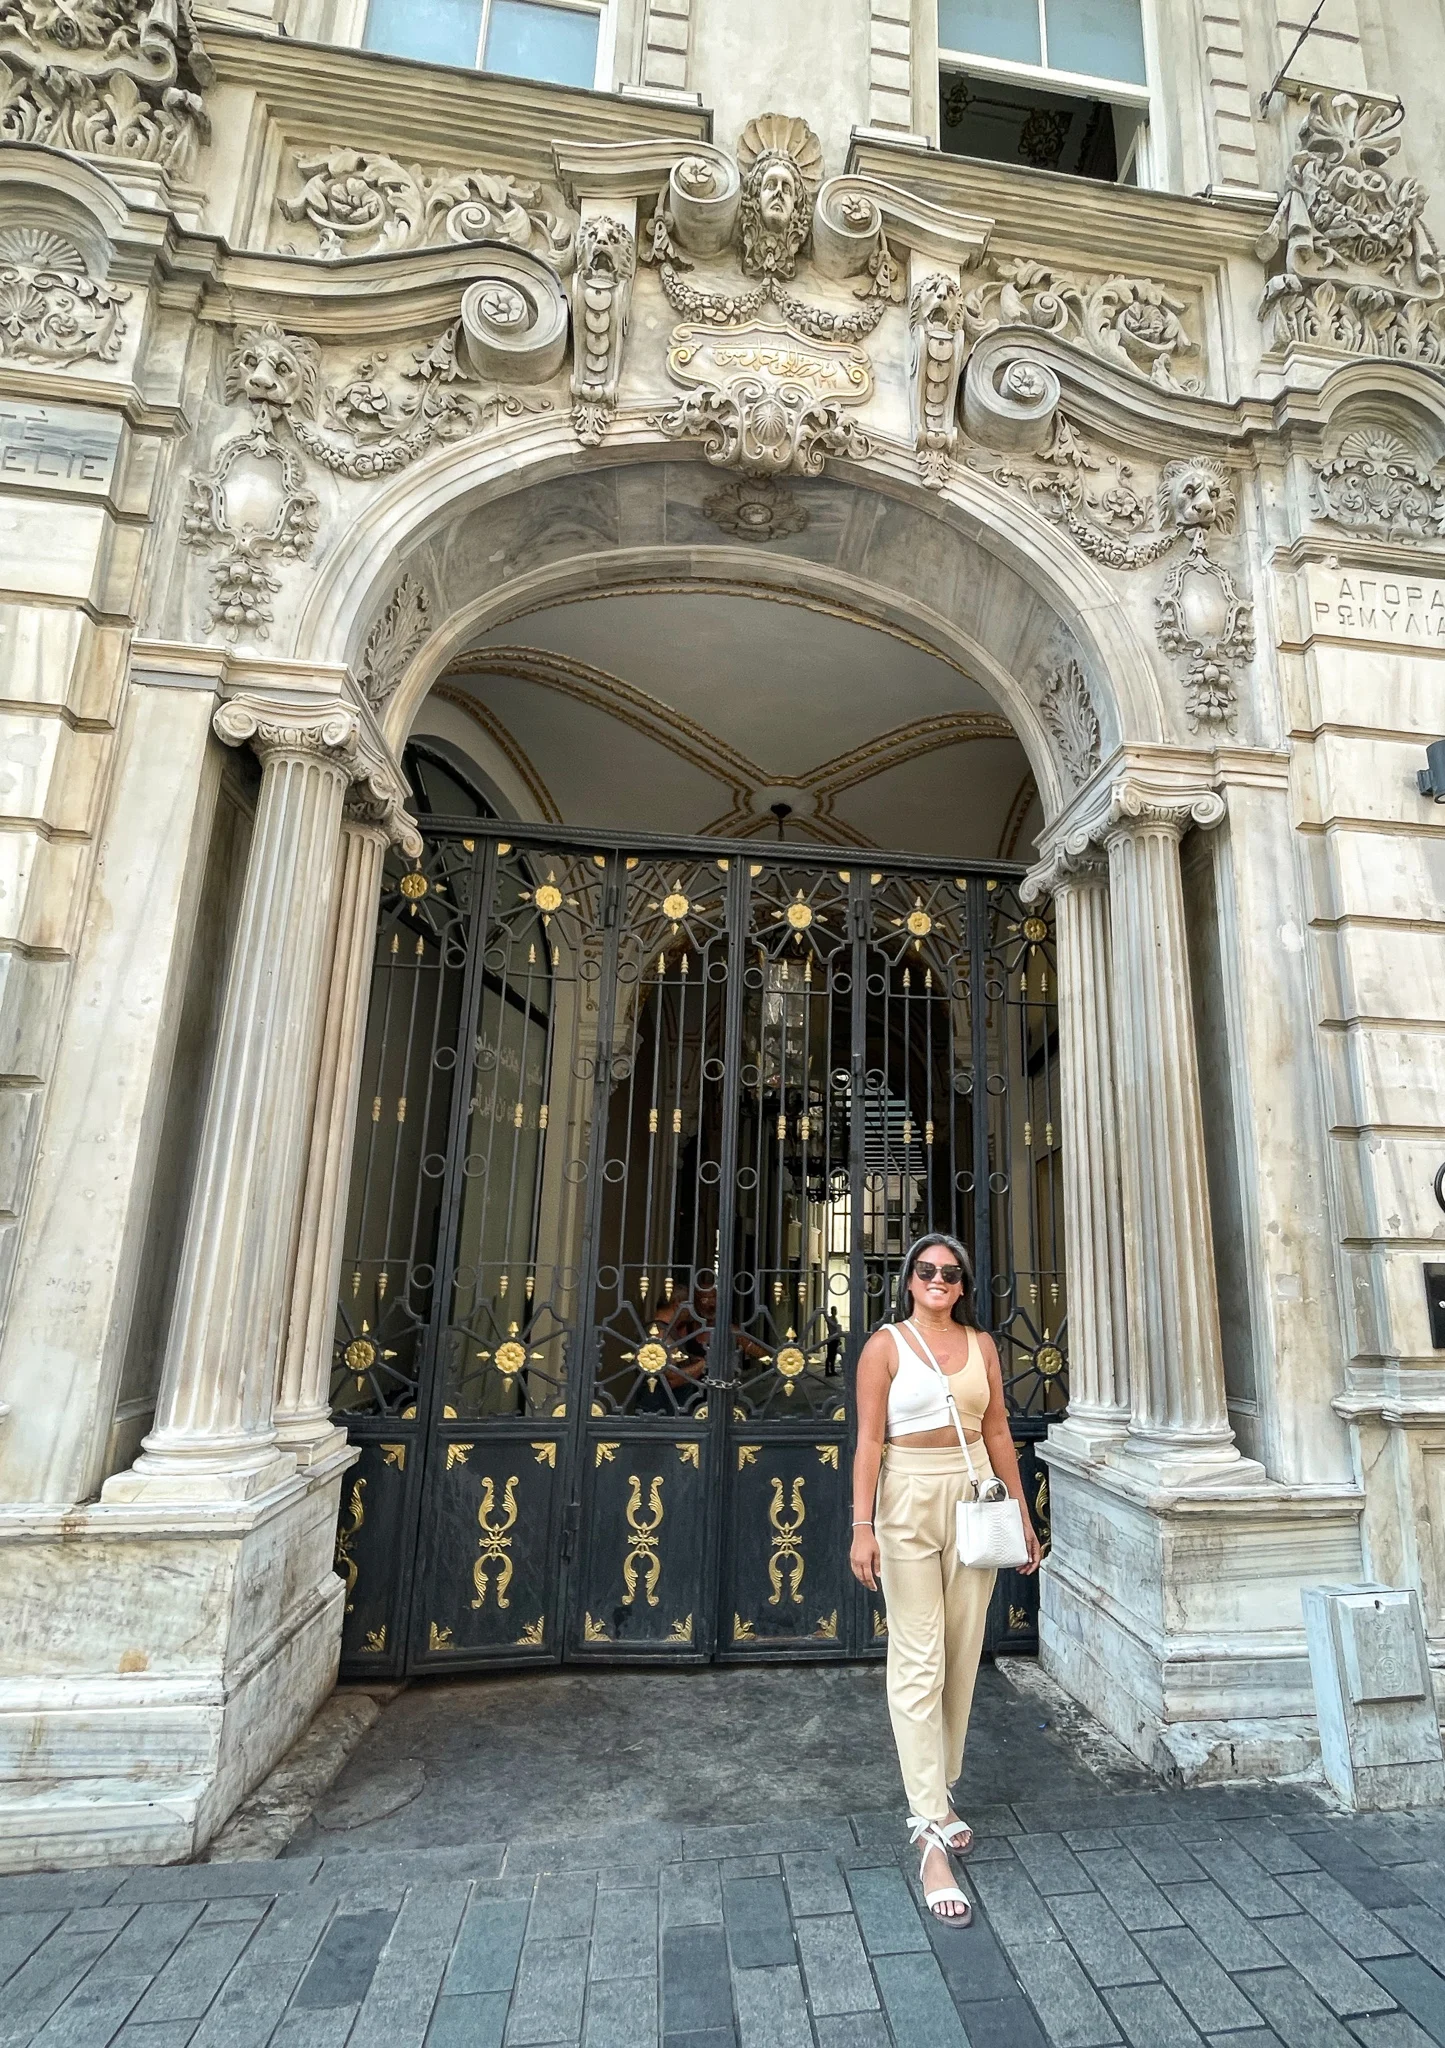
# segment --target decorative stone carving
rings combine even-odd
[[[461,301],[459,347],[472,372],[480,378],[515,384],[540,384],[556,374],[566,357],[569,311],[567,296],[549,265],[520,251],[493,248],[487,252],[484,273],[468,288]]]
[[[1051,673],[1040,696],[1040,713],[1055,742],[1060,758],[1076,786],[1086,781],[1101,764],[1101,728],[1082,669],[1076,660],[1070,660]]]
[[[458,323],[426,350],[409,351],[397,386],[388,380],[386,351],[364,358],[348,382],[323,389],[317,344],[269,323],[239,332],[225,366],[226,401],[250,406],[251,425],[220,444],[212,470],[193,476],[182,531],[185,542],[203,552],[218,551],[207,629],[222,628],[233,641],[245,630],[265,638],[278,585],[272,564],[306,558],[319,525],[319,508],[297,448],[348,480],[368,480],[402,469],[434,443],[478,431],[498,415],[545,409],[548,402],[497,390],[476,395],[453,389],[464,374],[458,360]]]
[[[672,439],[700,439],[707,459],[720,467],[737,467],[756,477],[790,471],[816,477],[828,455],[850,455],[863,460],[870,450],[867,438],[842,408],[863,403],[872,391],[871,364],[862,349],[809,342],[789,329],[752,323],[725,337],[684,325],[675,330],[667,359],[668,370],[680,384],[693,387],[672,412],[652,417],[651,424]]]
[[[1361,430],[1345,436],[1332,460],[1314,469],[1316,505],[1320,518],[1341,526],[1391,540],[1433,539],[1445,534],[1445,483],[1436,470],[1424,467],[1404,440],[1384,430]]]
[[[1345,92],[1311,94],[1278,210],[1258,249],[1267,262],[1284,248],[1284,272],[1268,281],[1262,307],[1271,346],[1300,342],[1358,353],[1434,363],[1445,361],[1445,292],[1438,253],[1423,220],[1427,194],[1416,180],[1391,175],[1387,167],[1399,149],[1403,109],[1398,102],[1359,99]]]
[[[89,278],[81,252],[63,235],[45,228],[12,227],[0,230],[0,357],[57,367],[88,359],[111,363],[119,357],[126,325],[120,309],[131,293]]]
[[[542,189],[504,174],[409,168],[382,152],[337,148],[322,154],[297,155],[294,165],[305,182],[298,196],[278,198],[278,207],[285,220],[309,223],[316,231],[319,255],[330,258],[443,243],[501,243],[539,255],[564,273],[571,266],[577,222],[574,215],[544,206]]]
[[[958,439],[957,408],[958,385],[968,341],[963,326],[963,291],[958,279],[946,273],[930,273],[915,286],[909,301],[909,369],[912,422],[920,476],[929,488],[940,489],[949,476]]]
[[[1185,692],[1190,728],[1196,732],[1201,725],[1220,726],[1232,734],[1236,730],[1237,668],[1254,657],[1255,643],[1251,605],[1240,597],[1232,578],[1207,552],[1207,527],[1201,523],[1189,529],[1189,555],[1174,566],[1155,604],[1158,638],[1165,652],[1185,659]]]
[[[585,446],[599,445],[615,412],[637,253],[634,234],[624,222],[605,214],[584,219],[577,236],[576,260],[571,282],[573,325],[572,418],[577,437]]]
[[[965,296],[964,317],[969,340],[976,341],[1003,324],[1027,326],[1081,346],[1115,366],[1146,377],[1163,389],[1193,395],[1203,390],[1201,377],[1178,375],[1179,358],[1196,356],[1199,348],[1181,320],[1188,304],[1152,280],[1114,275],[1092,280],[1026,259],[994,261],[992,276]]]
[[[742,178],[740,213],[743,272],[752,277],[791,279],[795,274],[797,258],[811,231],[814,205],[821,180],[822,152],[818,137],[801,117],[765,113],[749,121],[739,141],[738,158]]]
[[[211,67],[195,29],[190,0],[4,0],[0,7],[0,140],[41,144],[82,154],[156,164],[182,175],[189,170],[197,140],[209,134],[200,92],[211,82]]]
[[[403,574],[394,593],[367,636],[358,673],[364,696],[379,711],[386,703],[410,662],[432,631],[431,604],[426,588],[409,574]]]
[[[730,537],[762,544],[806,530],[811,516],[787,487],[768,477],[741,478],[728,483],[704,502],[703,514]]]

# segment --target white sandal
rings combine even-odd
[[[971,1923],[971,1903],[955,1884],[924,1892],[925,1904],[934,1917],[947,1925],[963,1928]],[[929,1853],[935,1848],[941,1850],[947,1859],[950,1852],[941,1825],[910,1815],[911,1832],[910,1839],[914,1846],[922,1845],[920,1876],[921,1884]],[[940,1906],[962,1906],[962,1912],[940,1912]]]
[[[968,1823],[956,1817],[950,1821],[938,1824],[938,1831],[950,1854],[961,1857],[967,1853],[973,1842],[973,1830]]]

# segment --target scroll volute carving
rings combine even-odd
[[[547,381],[560,370],[567,350],[568,300],[554,271],[546,264],[519,251],[492,248],[487,250],[482,275],[469,287],[462,300],[460,346],[468,366],[478,378],[511,384],[532,385]]]
[[[212,68],[196,32],[190,0],[7,0],[0,8],[0,140],[35,143],[96,157],[157,165],[183,175],[190,169],[197,142],[207,139],[208,125],[201,94],[212,78]]]

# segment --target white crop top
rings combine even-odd
[[[890,1383],[887,1407],[887,1425],[890,1438],[951,1426],[943,1382],[938,1374],[912,1347],[897,1324],[888,1325],[898,1354],[898,1368]],[[976,1331],[970,1330],[965,1366],[946,1380],[965,1430],[980,1428],[989,1402],[988,1377]]]

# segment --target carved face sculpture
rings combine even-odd
[[[244,400],[271,421],[293,408],[309,416],[313,409],[318,379],[318,356],[313,342],[286,334],[270,321],[260,328],[241,331],[227,365],[225,395],[231,404]]]
[[[1159,485],[1159,507],[1161,524],[1188,531],[1205,531],[1216,527],[1227,531],[1232,524],[1237,504],[1235,491],[1226,473],[1220,465],[1198,459],[1170,463],[1162,473]]]
[[[636,258],[635,239],[624,223],[611,216],[597,216],[584,221],[576,234],[577,268],[584,275],[606,274],[616,282],[623,282],[633,274]]]
[[[784,278],[793,276],[797,256],[811,228],[812,199],[796,164],[785,153],[770,151],[760,156],[749,170],[743,185],[740,214],[743,240],[742,268],[748,275],[774,274]]]

